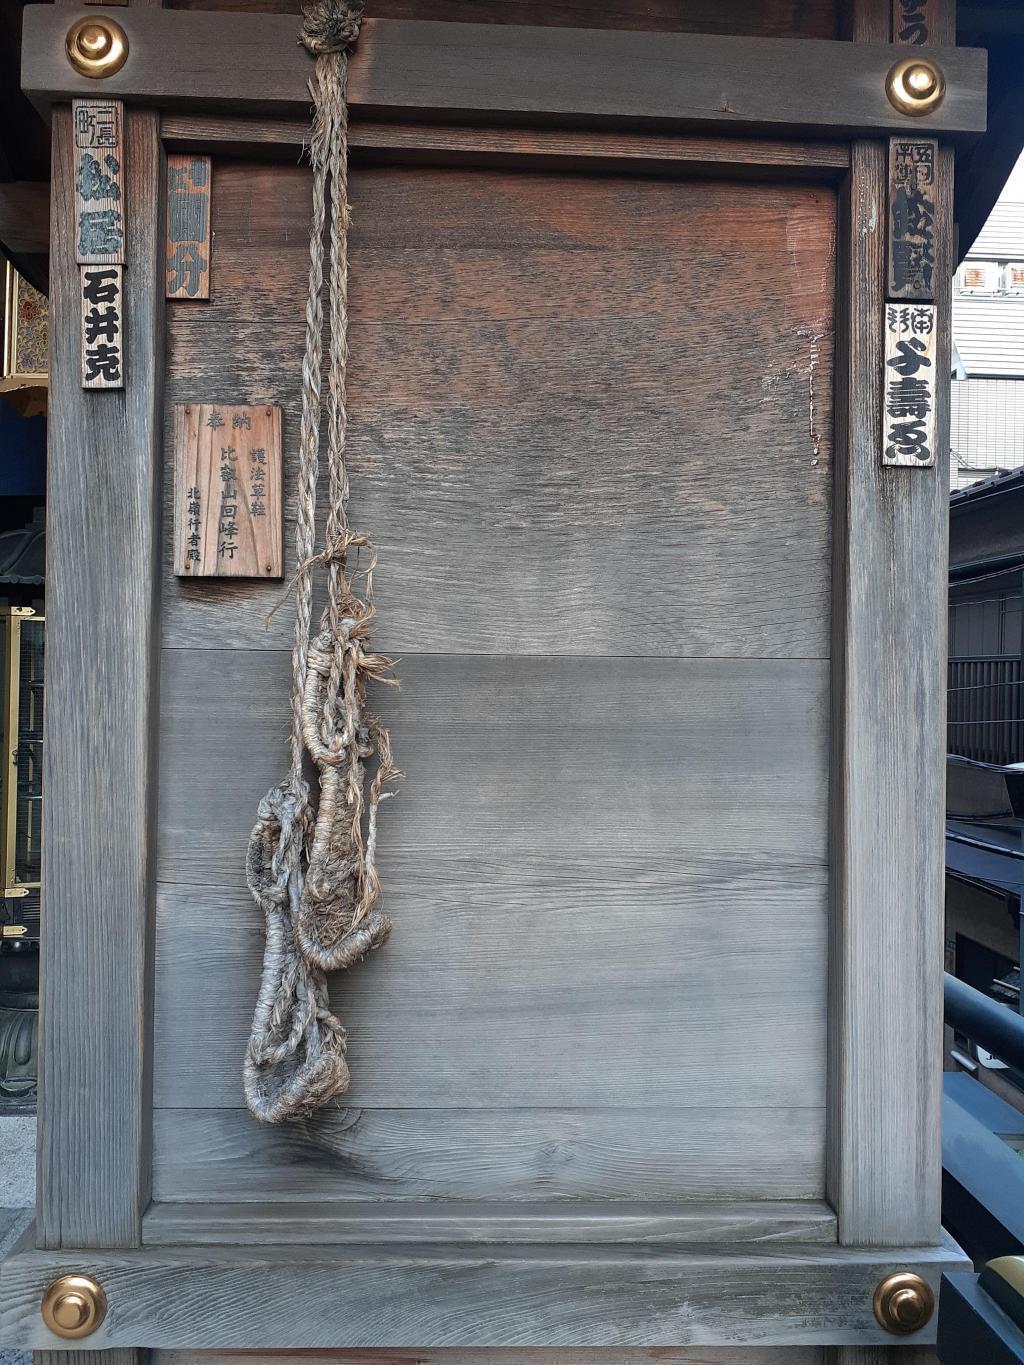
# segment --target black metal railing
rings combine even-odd
[[[1024,754],[1024,690],[1020,657],[976,656],[950,658],[948,668],[947,726],[947,751],[980,762],[1003,765],[1019,761]]]
[[[944,1007],[946,1023],[1018,1071],[1024,1071],[1024,1017],[946,972],[944,980]]]
[[[943,1221],[981,1272],[944,1273],[940,1293],[936,1353],[941,1365],[1024,1365],[1024,1207],[1024,1163],[1017,1154],[1024,1128],[1024,1116],[1003,1105],[995,1120],[988,1118],[994,1097],[969,1076],[953,1075],[946,1078],[960,1089],[946,1088],[943,1115]],[[945,1023],[1019,1072],[1024,1070],[1024,1017],[947,973],[944,979]],[[1009,1135],[1003,1132],[1003,1123],[1012,1125]]]

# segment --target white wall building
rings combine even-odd
[[[955,276],[953,310],[954,374],[951,411],[951,486],[956,490],[1003,470],[1024,467],[1024,159],[1022,155],[983,229]]]

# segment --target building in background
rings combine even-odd
[[[951,411],[951,486],[955,491],[1005,470],[1024,467],[1024,156],[1016,166],[980,234],[968,252],[955,277],[953,318],[954,364]]]

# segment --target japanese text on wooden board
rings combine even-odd
[[[122,179],[124,110],[120,101],[106,99],[74,100],[72,106],[75,188],[75,249],[80,272],[81,342],[81,385],[87,389],[119,389],[124,387],[124,339],[125,317],[123,269],[125,258],[125,186]]]
[[[184,299],[208,299],[210,295],[210,225],[211,159],[203,156],[173,155],[167,157],[167,231],[166,254],[166,297]]]
[[[934,304],[889,303],[885,310],[885,355],[883,409],[883,463],[897,466],[926,467],[935,465],[936,315]]]
[[[81,266],[82,368],[81,384],[85,388],[122,388],[124,384],[123,332],[122,314],[123,306],[123,278],[121,266],[97,266]]]
[[[936,0],[892,0],[892,41],[896,43],[920,45],[934,42]]]
[[[889,147],[888,236],[888,297],[899,299],[931,300],[934,296],[935,244],[935,202],[937,141],[926,138],[891,138]]]
[[[74,140],[76,206],[76,257],[79,264],[124,264],[124,208],[121,176],[123,160],[123,106],[119,100],[73,100],[72,109]]]
[[[282,573],[282,497],[281,408],[269,405],[244,406],[194,403],[174,406],[175,476],[175,574],[190,577],[280,577]]]

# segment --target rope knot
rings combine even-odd
[[[303,11],[303,21],[299,41],[314,58],[333,53],[344,53],[354,46],[358,38],[364,11],[364,0],[313,0]]]

